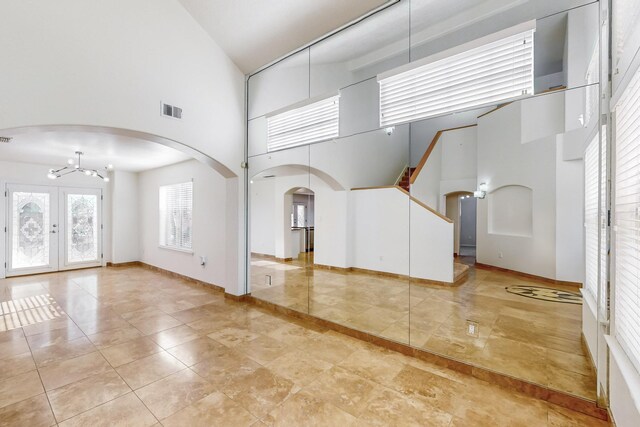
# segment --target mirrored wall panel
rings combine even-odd
[[[251,295],[265,301],[305,313],[309,312],[308,295],[308,269],[313,258],[315,213],[314,204],[314,193],[312,189],[309,168],[309,145],[253,157],[249,160],[249,216],[250,238],[250,270],[249,281]]]
[[[495,373],[592,401],[596,399],[595,367],[599,354],[589,354],[582,342],[583,317],[597,319],[602,297],[607,248],[598,225],[605,217],[606,177],[601,168],[606,151],[600,126],[599,44],[599,3],[574,0],[437,2],[425,0],[401,0],[256,74],[248,80],[249,225],[251,261],[248,266],[253,297]]]
[[[310,290],[310,314],[359,330],[407,344],[409,343],[409,236],[411,232],[408,186],[401,187],[409,162],[409,125],[402,125],[389,132],[377,130],[311,145],[310,158],[312,181],[316,183],[316,246],[314,254],[314,270]]]
[[[596,113],[583,125],[588,87],[550,92],[494,107],[462,114],[453,122],[443,117],[412,123],[412,163],[411,195],[417,206],[411,212],[411,345],[489,370],[595,401],[596,385],[591,358],[582,345],[582,297],[580,291],[586,273],[593,267],[597,276],[598,155],[599,139]],[[590,159],[595,162],[595,240],[593,264],[585,264],[585,193],[586,177],[593,164],[585,166],[585,153],[589,147],[596,152]],[[419,202],[434,211],[429,221],[425,213],[420,217]]]

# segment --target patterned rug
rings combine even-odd
[[[580,294],[572,292],[543,287],[519,285],[511,286],[505,288],[507,292],[525,297],[546,301],[555,302],[574,304],[582,304],[582,298]]]

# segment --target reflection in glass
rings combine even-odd
[[[67,194],[67,216],[68,220],[67,227],[67,262],[72,263],[98,261],[98,241],[97,206],[98,204],[96,195],[73,194]]]
[[[49,193],[12,192],[13,217],[12,232],[13,239],[12,250],[12,269],[31,267],[45,266],[49,264],[49,245],[50,197]]]
[[[249,174],[250,178],[249,193],[251,238],[250,243],[251,258],[250,265],[250,293],[256,298],[308,314],[308,289],[307,266],[313,257],[314,195],[310,182],[308,165],[309,147],[305,146],[253,157],[250,162]]]
[[[584,152],[598,128],[598,4],[584,0],[496,1],[463,1],[444,3],[435,9],[431,0],[398,3],[310,47],[309,97],[340,91],[339,138],[257,157],[253,155],[266,152],[266,119],[249,119],[251,230],[251,273],[254,296],[362,331],[506,375],[591,400],[595,399],[595,378],[581,340],[581,296],[578,291],[585,270],[584,259]],[[535,24],[533,89],[523,97],[494,100],[473,109],[463,104],[462,111],[380,129],[380,77],[452,49],[522,23]],[[313,251],[301,260],[284,229],[303,227],[302,208],[294,208],[298,191],[307,198],[304,219],[308,228],[313,203]],[[249,98],[267,96],[267,89],[249,85]],[[261,249],[274,255],[260,257]],[[411,5],[410,21],[405,7]]]
[[[443,117],[412,123],[412,165],[418,173],[412,176],[411,195],[455,222],[448,255],[454,262],[454,283],[444,286],[419,280],[419,269],[428,259],[415,263],[414,249],[420,238],[412,228],[411,299],[411,345],[480,367],[589,399],[595,400],[595,378],[588,355],[583,351],[581,337],[582,299],[579,292],[584,272],[584,221],[575,219],[583,217],[584,173],[584,148],[595,138],[597,148],[597,116],[584,123],[586,87],[546,93],[466,116],[454,126]],[[569,358],[577,363],[569,366],[563,362]],[[477,195],[473,208],[466,204]],[[594,256],[597,267],[597,243]]]

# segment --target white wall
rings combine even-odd
[[[454,248],[454,224],[446,221],[431,212],[412,200],[410,206],[410,275],[414,278],[426,279],[450,283],[454,282],[454,260],[452,255]]]
[[[523,119],[521,108],[522,102],[516,102],[479,119],[477,132],[478,138],[478,182],[488,183],[489,193],[504,186],[515,185],[527,187],[532,190],[532,236],[521,236],[491,233],[488,227],[490,194],[484,199],[478,200],[477,258],[478,262],[554,279],[556,271],[556,242],[555,233],[556,211],[555,203],[556,197],[556,135],[527,144],[521,144],[522,134],[521,124]]]
[[[250,202],[250,222],[251,252],[262,254],[275,256],[275,205],[276,201],[275,184],[275,179],[257,179],[252,181],[249,188]]]
[[[350,192],[350,206],[352,210],[352,219],[350,232],[352,247],[352,267],[404,275],[409,276],[410,249],[408,244],[410,235],[410,219],[409,212],[410,200],[407,194],[395,188],[354,191]],[[447,254],[451,257],[452,251]]]
[[[446,212],[445,197],[447,193],[462,191],[472,191],[476,190],[477,166],[477,126],[451,130],[443,132],[420,173],[411,188],[411,195],[424,203],[442,213]]]
[[[238,172],[241,159],[243,134],[243,75],[219,47],[176,0],[115,0],[107,2],[96,0],[61,0],[54,3],[44,0],[25,2],[3,2],[2,13],[5,23],[0,28],[0,48],[4,61],[13,65],[4,67],[0,87],[3,98],[0,107],[0,129],[28,126],[64,124],[102,126],[140,131],[181,142],[197,149],[220,161],[233,171]],[[183,107],[184,118],[180,121],[160,116],[160,101]]]
[[[114,264],[138,261],[140,260],[139,230],[140,206],[139,202],[140,196],[138,185],[138,173],[119,171],[114,171],[110,185],[112,204],[112,254],[111,259]]]
[[[557,144],[556,169],[556,280],[584,283],[584,274],[585,270],[584,263],[584,249],[585,245],[584,230],[584,163],[582,159],[567,161],[562,159],[563,142],[560,137]]]
[[[227,259],[229,255],[226,251],[226,221],[224,201],[226,197],[225,179],[211,168],[195,160],[192,160],[139,173],[136,190],[139,196],[139,215],[135,225],[140,231],[140,258],[143,262],[212,284],[226,287]],[[187,253],[159,247],[159,186],[184,182],[193,179],[193,214],[192,237],[193,253]],[[205,267],[199,264],[203,255],[207,260]]]
[[[184,144],[213,159],[212,164],[228,178],[226,199],[219,201],[226,206],[229,225],[226,238],[230,276],[227,281],[227,291],[234,294],[244,293],[244,260],[243,187],[237,181],[242,172],[244,129],[244,76],[222,50],[176,0],[115,0],[106,2],[98,0],[62,0],[55,2],[35,0],[26,2],[2,2],[4,25],[0,26],[0,48],[4,63],[10,63],[12,67],[4,67],[0,81],[0,129],[54,125],[78,125],[139,132],[160,139],[167,144]],[[160,101],[183,107],[183,120],[165,118],[160,115]]]
[[[51,166],[0,160],[0,194],[4,197],[0,197],[0,225],[3,231],[6,224],[7,199],[3,195],[7,184],[22,184],[56,186],[98,188],[102,190],[104,198],[103,205],[103,223],[105,227],[103,231],[102,249],[104,256],[103,262],[111,261],[111,233],[110,226],[111,222],[110,213],[111,198],[110,189],[111,184],[95,178],[76,173],[54,181],[47,179],[47,173]],[[6,247],[6,233],[2,233],[0,241],[0,278],[5,277]]]

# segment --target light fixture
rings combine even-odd
[[[81,166],[81,156],[85,153],[78,151],[74,152],[78,156],[77,163],[72,159],[68,159],[67,166],[56,170],[52,169],[49,170],[47,176],[48,178],[53,180],[69,174],[75,172],[81,172],[88,176],[91,176],[102,179],[105,182],[109,182],[109,178],[104,172],[104,177],[97,169],[88,169]],[[109,165],[105,167],[105,171],[113,170],[113,165],[109,164]]]
[[[474,194],[473,194],[475,198],[484,199],[486,196],[486,194],[488,187],[486,183],[480,183],[478,187],[478,190],[474,191]]]

